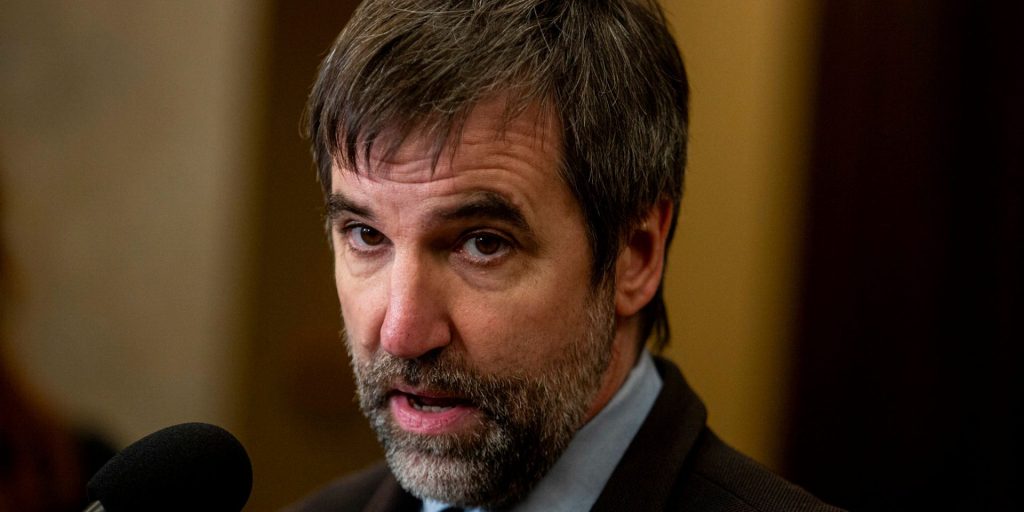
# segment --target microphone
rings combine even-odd
[[[203,423],[185,423],[162,429],[146,436],[127,447],[103,466],[87,484],[89,499],[94,501],[85,512],[183,511],[240,512],[249,498],[252,486],[252,469],[250,460],[243,446],[232,434],[217,426]]]

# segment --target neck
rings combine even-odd
[[[636,362],[640,352],[637,340],[639,333],[639,325],[637,320],[634,316],[629,318],[617,318],[614,338],[611,348],[611,354],[608,367],[603,375],[601,385],[585,417],[585,423],[598,414],[607,404],[623,384]]]

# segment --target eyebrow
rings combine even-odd
[[[445,221],[450,221],[476,219],[489,219],[502,221],[528,233],[533,233],[521,209],[505,197],[493,192],[479,192],[472,195],[469,200],[449,209],[445,209],[435,212],[436,217]]]
[[[346,211],[369,220],[374,220],[374,216],[368,207],[359,204],[351,200],[340,193],[332,193],[328,198],[326,204],[326,214],[328,219],[335,219]]]
[[[467,201],[450,208],[440,209],[432,213],[432,217],[437,221],[462,221],[476,219],[490,219],[504,222],[522,231],[531,238],[534,234],[521,209],[504,196],[493,192],[484,191],[475,193]],[[348,198],[341,193],[335,192],[328,197],[326,204],[326,217],[332,220],[336,219],[343,213],[350,213],[364,218],[371,221],[375,220],[375,216],[370,208]]]

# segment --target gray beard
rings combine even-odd
[[[511,375],[485,375],[477,373],[456,349],[448,348],[414,360],[400,359],[381,351],[374,360],[360,363],[352,359],[349,341],[345,338],[356,377],[360,407],[378,436],[392,472],[404,489],[421,499],[431,499],[456,506],[498,509],[521,500],[540,480],[558,459],[580,427],[609,365],[615,323],[613,298],[607,286],[601,286],[587,306],[586,322],[577,338],[567,345],[563,353],[539,370],[522,369]],[[388,405],[388,392],[395,381],[428,388],[460,396],[478,409],[480,425],[468,432],[428,436],[407,432],[394,423]]]

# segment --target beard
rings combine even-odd
[[[369,361],[355,361],[346,334],[346,343],[356,378],[360,408],[369,421],[384,449],[390,469],[404,489],[421,499],[430,499],[463,507],[501,508],[521,500],[542,478],[561,455],[583,422],[610,362],[615,320],[611,286],[598,286],[584,307],[583,322],[576,338],[567,343],[563,351],[539,369],[520,369],[501,375],[485,374],[473,368],[460,351],[450,346],[416,359],[400,359],[381,350]],[[395,382],[421,386],[455,396],[476,408],[476,424],[466,431],[427,435],[408,432],[395,424],[388,403]],[[535,340],[539,343],[557,343],[563,340]]]

